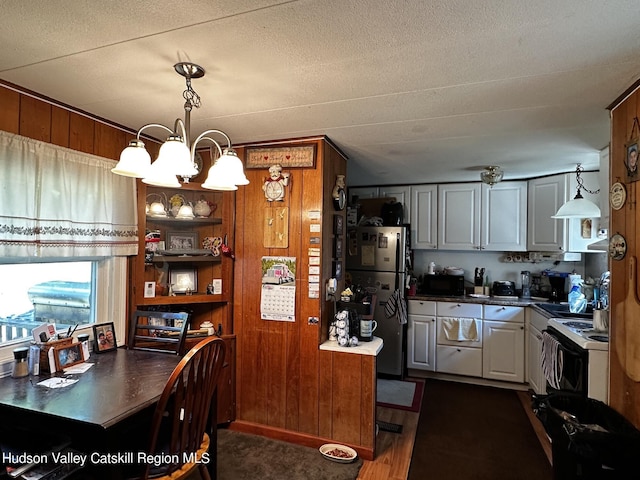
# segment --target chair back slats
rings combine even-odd
[[[189,321],[189,314],[182,312],[161,312],[137,310],[133,313],[130,324],[128,343],[128,348],[133,349],[179,354],[183,353]]]
[[[154,455],[160,453],[172,455],[177,454],[179,459],[183,459],[183,453],[195,453],[202,443],[210,415],[211,403],[222,368],[225,354],[225,342],[219,337],[209,337],[200,342],[189,351],[175,368],[166,384],[155,411],[152,424],[149,453]],[[164,441],[159,436],[163,428],[163,423],[170,426],[170,433]],[[169,473],[180,468],[182,464],[170,465]],[[149,470],[148,464],[145,479]]]

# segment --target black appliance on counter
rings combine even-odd
[[[430,295],[455,296],[462,296],[465,294],[464,281],[464,275],[449,275],[435,274],[433,275],[423,275],[422,288],[419,293]]]
[[[492,294],[495,296],[516,296],[515,286],[514,282],[510,281],[493,281]]]

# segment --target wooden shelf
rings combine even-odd
[[[148,223],[180,224],[188,225],[205,224],[222,224],[223,221],[222,218],[216,217],[196,217],[192,219],[181,219],[169,216],[162,217],[158,216],[151,216],[147,215],[146,217]]]
[[[158,296],[150,298],[143,298],[138,305],[162,305],[185,304],[223,303],[227,302],[222,295],[210,295],[198,293],[196,294],[188,295],[162,296]]]
[[[182,256],[160,255],[154,255],[152,262],[155,263],[187,263],[200,262],[217,263],[221,263],[221,256],[209,256],[205,255],[199,256]]]

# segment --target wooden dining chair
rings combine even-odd
[[[197,468],[202,479],[211,480],[207,464],[198,460],[207,459],[208,451],[215,458],[216,441],[214,436],[212,442],[207,432],[209,427],[212,401],[224,361],[225,353],[225,343],[221,338],[212,336],[200,342],[189,351],[177,365],[166,384],[155,410],[153,418],[148,451],[150,455],[160,455],[166,459],[180,459],[175,463],[170,463],[157,467],[146,464],[142,479],[157,478],[174,480],[184,478]],[[158,473],[164,476],[157,477]]]
[[[130,322],[128,342],[128,349],[134,349],[150,351],[155,351],[180,355],[184,352],[185,341],[189,323],[189,314],[185,313],[146,311],[138,310],[133,313]]]

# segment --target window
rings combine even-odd
[[[109,258],[72,262],[27,263],[17,264],[0,264],[0,365],[10,364],[13,360],[12,350],[19,346],[25,346],[32,340],[31,329],[49,319],[29,321],[29,310],[32,316],[39,308],[38,304],[34,305],[29,299],[29,288],[38,302],[46,297],[55,298],[60,291],[60,283],[49,290],[41,284],[70,281],[90,284],[89,300],[90,304],[90,311],[87,323],[80,324],[74,335],[81,333],[88,333],[92,336],[92,323],[114,322],[118,343],[124,342],[127,315],[126,294],[127,268],[126,257],[109,257]],[[58,317],[55,322],[60,331],[68,329],[69,324],[64,317]],[[86,288],[77,288],[69,289],[74,295],[86,300]],[[6,334],[9,323],[19,323],[15,316],[23,314],[27,319],[22,324],[10,326],[10,335]],[[20,329],[24,324],[28,325],[25,332]],[[76,273],[71,281],[70,272]]]
[[[57,331],[65,331],[76,325],[80,326],[95,323],[95,278],[96,262],[84,261],[80,262],[64,262],[13,264],[0,264],[0,345],[15,341],[31,340],[31,330],[43,323],[54,323]]]

